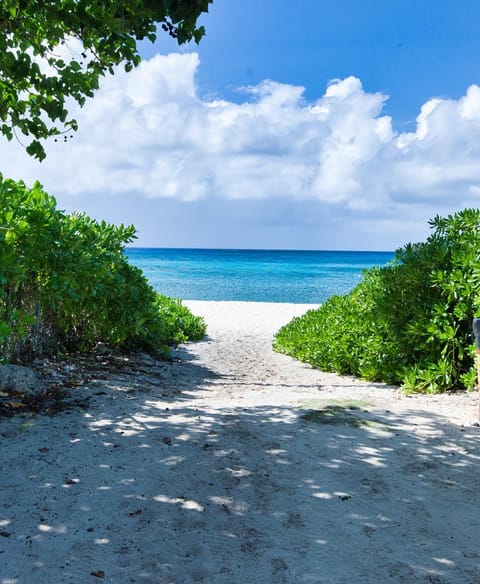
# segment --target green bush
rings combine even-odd
[[[22,182],[6,180],[0,175],[0,357],[4,360],[27,360],[36,355],[52,353],[62,350],[88,350],[101,341],[112,347],[141,348],[154,351],[162,349],[165,345],[202,337],[205,332],[205,325],[202,319],[193,316],[179,301],[170,299],[156,293],[148,283],[141,270],[129,264],[123,248],[135,238],[135,227],[116,226],[93,220],[83,214],[67,214],[57,209],[55,199],[44,192],[39,183],[28,189]]]
[[[472,319],[480,310],[480,209],[468,209],[444,218],[438,216],[428,223],[434,231],[425,242],[406,245],[395,252],[395,259],[386,266],[365,271],[361,283],[346,296],[333,296],[321,307],[293,320],[277,333],[274,342],[275,349],[295,357],[323,370],[360,376],[369,380],[400,384],[408,392],[419,391],[433,393],[462,388],[472,389],[475,383],[474,352],[471,330]]]

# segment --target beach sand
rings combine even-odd
[[[185,303],[208,322],[208,337],[202,342],[178,347],[170,364],[143,357],[98,358],[99,367],[71,389],[76,405],[54,415],[19,416],[0,420],[2,472],[0,483],[0,584],[112,583],[293,583],[480,583],[480,434],[476,394],[406,397],[396,388],[321,372],[270,350],[274,331],[310,306],[305,305],[194,301]],[[344,400],[361,400],[357,409],[348,409]]]

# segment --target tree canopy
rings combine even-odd
[[[77,129],[77,121],[69,116],[67,100],[72,99],[82,106],[88,97],[92,97],[99,86],[100,78],[107,73],[114,74],[114,67],[122,64],[128,72],[141,61],[136,42],[145,39],[155,42],[159,26],[180,44],[193,40],[198,43],[205,33],[204,27],[196,25],[198,18],[207,11],[212,0],[1,0],[0,5],[0,130],[10,141],[15,136],[22,142],[21,134],[27,137],[26,149],[29,154],[41,160],[46,156],[41,140],[60,135],[66,139],[68,133]]]

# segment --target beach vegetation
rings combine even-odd
[[[0,132],[10,140],[16,137],[21,143],[26,138],[26,152],[41,160],[46,156],[42,140],[61,135],[66,141],[78,127],[77,121],[68,114],[69,104],[76,101],[81,107],[99,88],[100,79],[108,73],[113,74],[116,66],[123,65],[127,73],[141,62],[138,42],[147,39],[154,42],[162,30],[181,44],[193,40],[198,43],[205,33],[204,27],[197,24],[199,17],[207,12],[212,0],[131,0],[115,1],[69,0],[41,2],[34,0],[2,0],[0,6]]]
[[[3,362],[14,361],[25,362],[37,356],[55,354],[61,351],[91,350],[99,342],[115,348],[161,351],[168,345],[202,338],[206,332],[203,319],[193,316],[181,302],[159,294],[151,287],[141,270],[130,264],[123,249],[136,238],[134,226],[117,226],[92,219],[83,213],[68,214],[58,209],[54,198],[46,193],[38,182],[31,188],[0,175],[0,357]]]
[[[424,242],[407,244],[396,251],[392,262],[383,267],[376,267],[364,271],[361,282],[347,295],[330,297],[321,307],[293,320],[279,330],[274,339],[274,348],[323,370],[358,376],[369,380],[401,385],[406,392],[434,393],[474,387],[476,378],[473,341],[471,329],[473,317],[480,313],[480,209],[466,209],[447,217],[438,216],[429,222],[432,233]]]

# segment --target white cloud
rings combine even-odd
[[[128,75],[121,71],[105,80],[96,97],[75,113],[81,128],[71,141],[48,144],[48,159],[41,164],[28,158],[16,143],[0,142],[1,171],[6,175],[32,182],[38,178],[52,194],[63,197],[129,194],[146,198],[168,198],[189,201],[209,198],[318,201],[350,213],[367,213],[397,222],[402,216],[413,218],[414,209],[438,209],[458,207],[475,202],[480,192],[480,87],[472,85],[460,100],[433,99],[422,105],[414,133],[395,133],[391,118],[381,113],[388,96],[364,91],[360,80],[354,77],[332,81],[318,100],[310,104],[303,98],[304,88],[268,81],[245,89],[245,98],[239,103],[202,99],[197,90],[195,76],[199,66],[198,54],[155,56]]]

